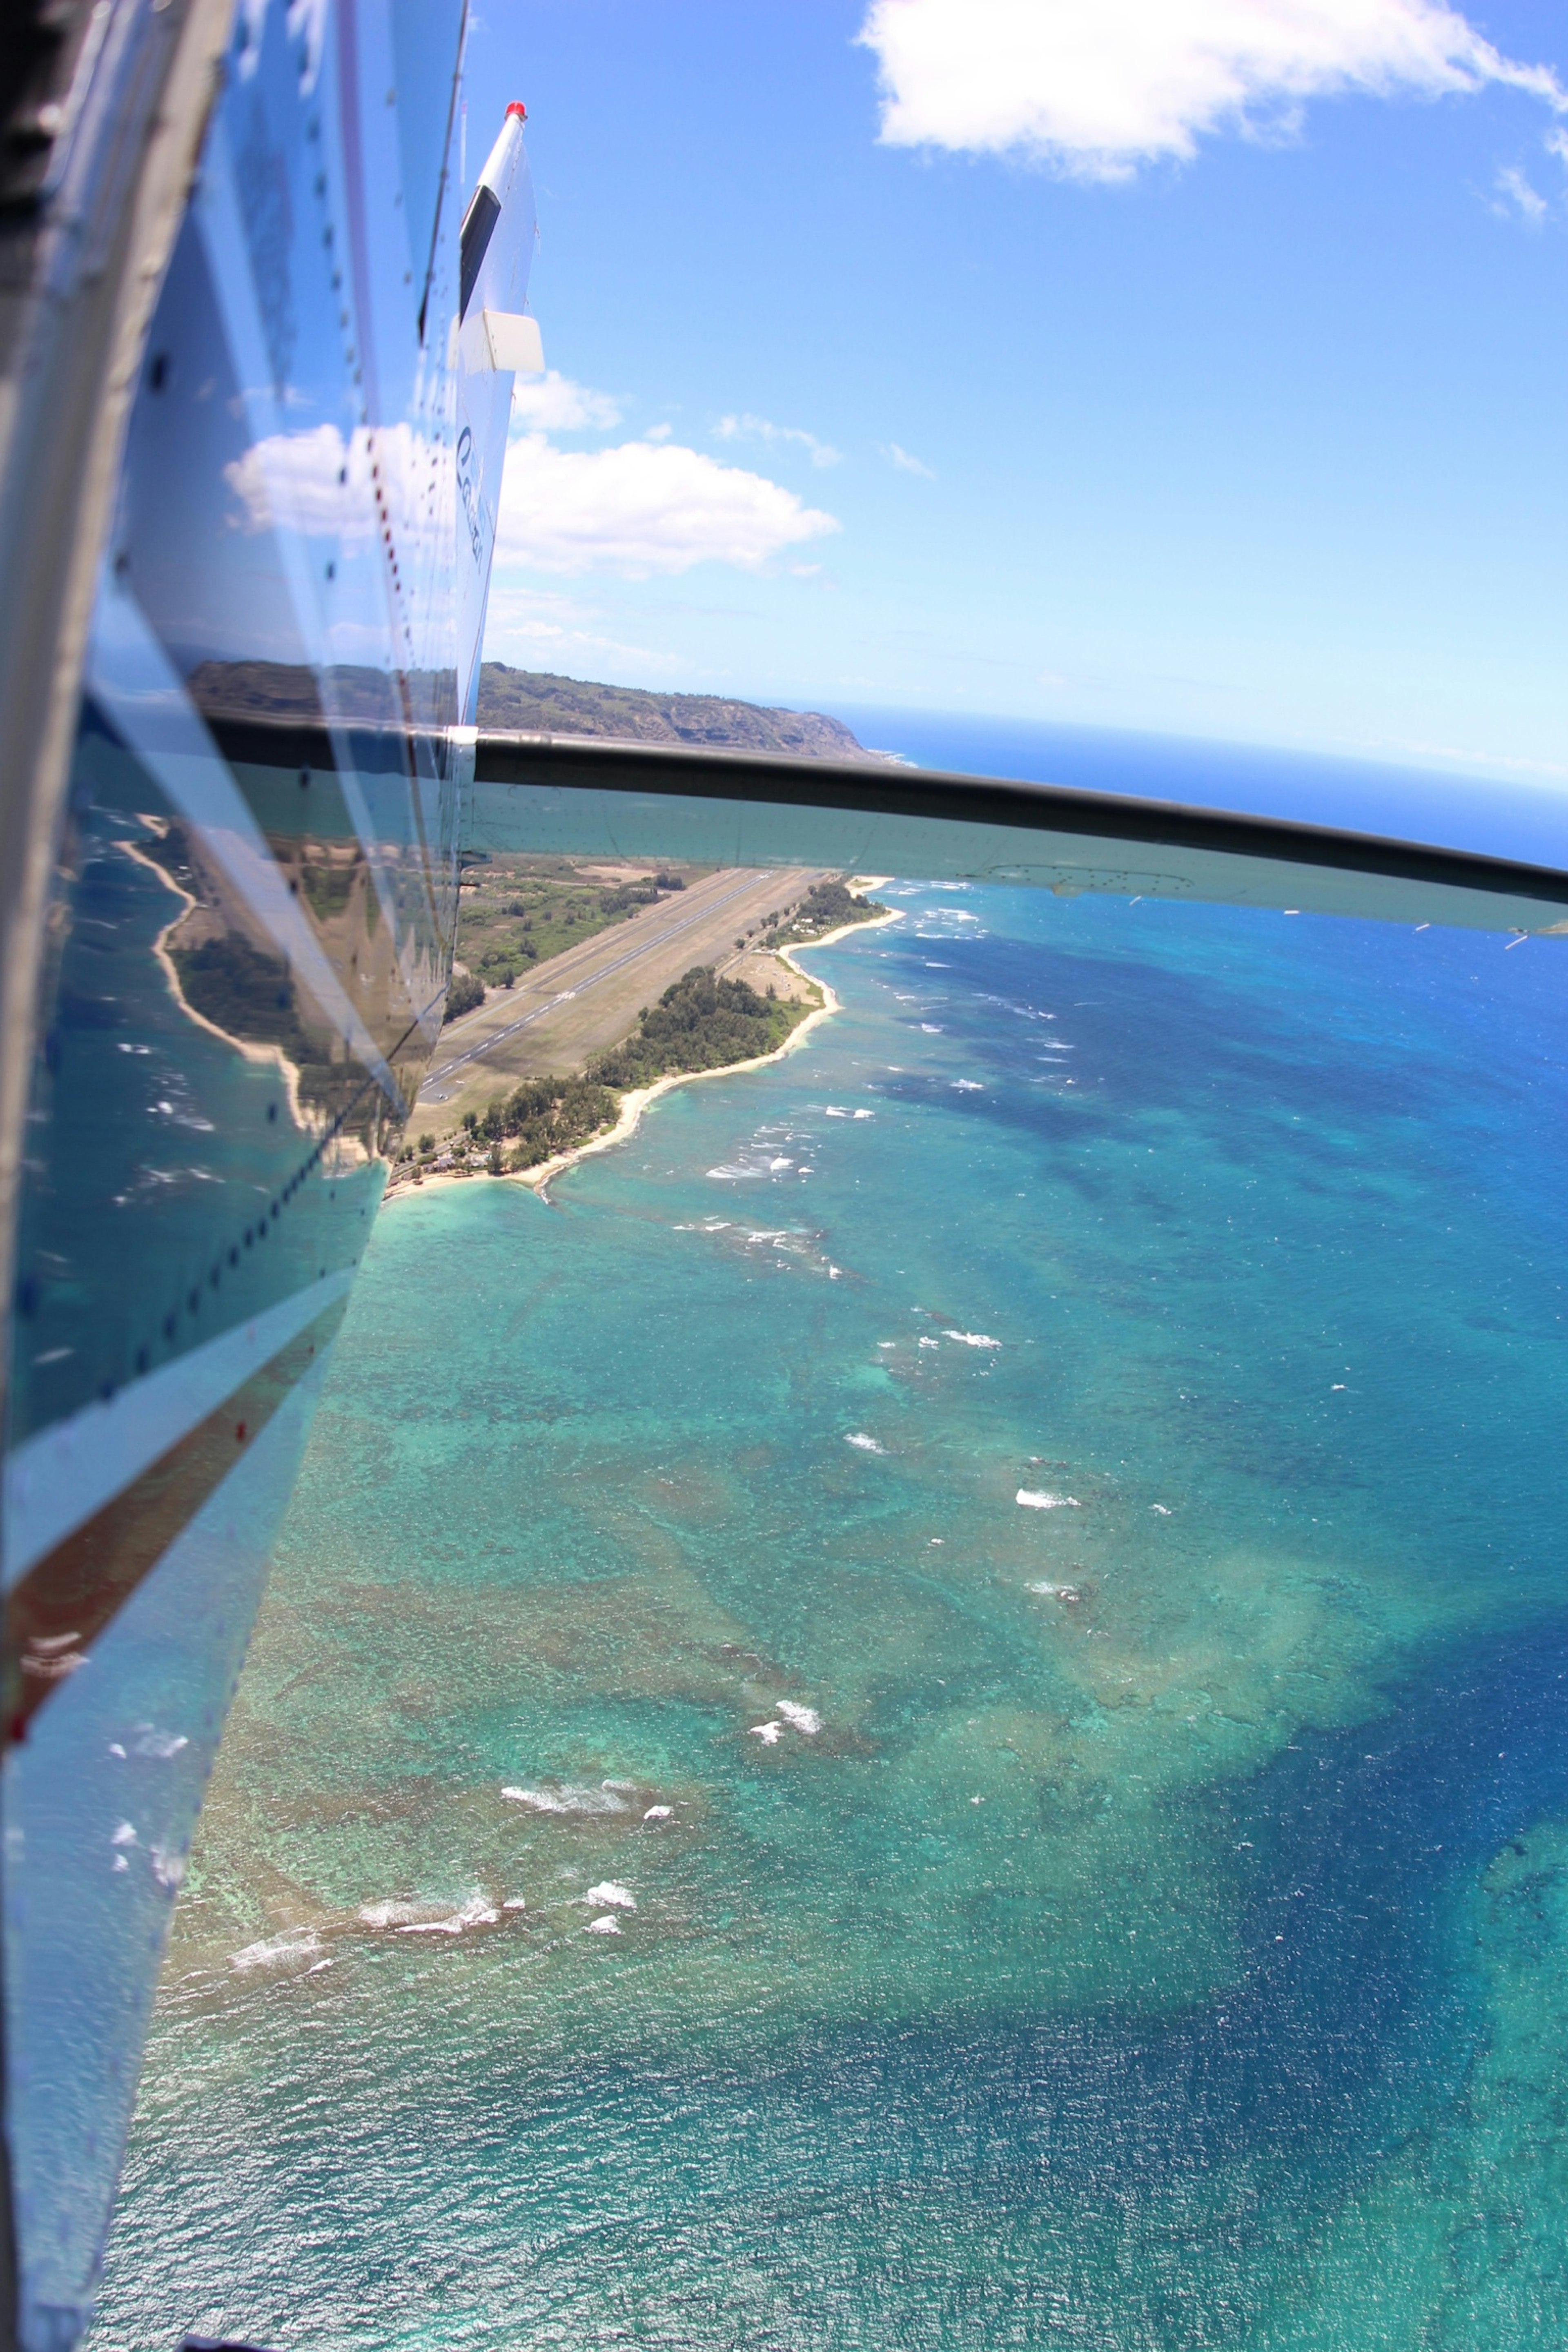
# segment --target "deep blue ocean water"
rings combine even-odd
[[[1561,776],[1483,777],[1462,771],[1103,728],[931,712],[855,708],[834,706],[866,746],[897,751],[919,767],[999,776],[1274,816],[1447,846],[1557,867],[1568,866],[1568,782]]]
[[[1563,1570],[1565,944],[1229,909],[896,884],[900,921],[809,957],[843,1007],[781,1064],[668,1096],[629,1144],[568,1173],[549,1201],[482,1181],[395,1202],[376,1225],[222,1756],[165,1977],[94,2347],[152,2347],[190,2326],[289,2347],[753,2347],[784,2352],[1059,2346],[1109,2352],[1532,2352],[1567,2335],[1568,1582]]]

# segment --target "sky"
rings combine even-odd
[[[470,179],[510,98],[524,99],[541,232],[531,291],[551,373],[517,390],[487,640],[489,657],[581,677],[813,706],[921,709],[1168,732],[1568,783],[1568,10],[1534,0],[1464,13],[1432,0],[477,0],[467,73]]]

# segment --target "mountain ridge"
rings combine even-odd
[[[654,692],[512,668],[504,663],[486,661],[481,667],[477,724],[488,729],[676,744],[884,764],[888,755],[866,749],[844,723],[820,711],[801,712],[711,695]]]

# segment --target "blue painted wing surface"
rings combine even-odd
[[[477,669],[510,377],[462,393],[457,366],[460,205],[449,162],[465,16],[460,0],[348,0],[307,10],[271,0],[239,10],[198,173],[147,343],[95,615],[54,908],[21,1202],[3,1521],[13,1672],[5,1775],[7,2124],[18,2228],[22,2340],[32,2350],[70,2345],[88,2322],[159,1961],[195,1820],[318,1388],[401,1128],[440,1024],[455,925],[459,818],[472,760],[457,729]],[[531,201],[523,236],[503,220],[486,288],[520,306],[533,234]],[[461,527],[459,446],[479,445],[486,531]],[[527,186],[520,128],[509,138],[503,196]]]

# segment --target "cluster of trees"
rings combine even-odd
[[[469,971],[455,972],[449,986],[444,1015],[444,1024],[448,1023],[477,1008],[484,1002],[485,989],[481,981]]]
[[[637,1029],[619,1045],[599,1055],[589,1066],[593,1079],[616,1088],[643,1087],[664,1075],[720,1067],[772,1052],[783,1042],[805,1008],[783,1003],[771,989],[765,997],[742,982],[716,978],[712,968],[695,966],[665,991],[657,1004],[639,1013]]]
[[[492,1166],[521,1170],[532,1167],[586,1140],[615,1121],[619,1110],[618,1098],[606,1085],[589,1076],[547,1076],[521,1082],[510,1095],[495,1099],[482,1113],[466,1112],[462,1124],[476,1143],[490,1145]],[[515,1147],[503,1154],[503,1145]]]
[[[681,877],[662,870],[649,879],[632,882],[602,890],[600,897],[602,908],[606,914],[628,911],[639,907],[656,903],[661,893],[683,890],[685,885]]]
[[[771,988],[764,996],[742,982],[717,978],[711,967],[693,967],[664,992],[657,1004],[642,1009],[633,1035],[595,1057],[581,1076],[548,1076],[524,1081],[480,1112],[466,1111],[461,1120],[471,1148],[489,1149],[489,1164],[493,1172],[525,1171],[585,1142],[616,1122],[622,1092],[649,1085],[663,1076],[723,1067],[767,1054],[782,1044],[807,1007],[780,999]],[[421,1159],[429,1155],[433,1139],[421,1134],[417,1148]]]
[[[787,920],[767,934],[764,944],[770,947],[804,942],[849,923],[869,919],[888,911],[881,904],[853,895],[842,881],[832,879],[813,885]]]

